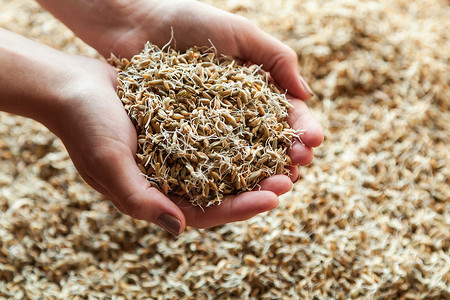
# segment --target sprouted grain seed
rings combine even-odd
[[[186,195],[194,205],[205,206],[220,203],[224,195],[235,194],[255,188],[261,179],[277,174],[288,174],[287,166],[292,165],[287,150],[303,131],[291,129],[286,120],[289,103],[285,96],[271,81],[268,74],[261,70],[260,66],[241,66],[229,57],[219,57],[213,52],[209,51],[202,53],[196,48],[188,49],[184,54],[169,48],[162,50],[148,42],[143,51],[129,61],[112,56],[110,60],[119,72],[117,93],[136,128],[138,135],[138,165],[142,172],[152,184],[157,187],[165,194]]]

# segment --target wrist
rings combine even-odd
[[[47,112],[47,107],[51,107],[53,103],[57,98],[57,94],[58,86],[62,85],[65,79],[63,75],[67,72],[59,72],[63,74],[57,74],[55,68],[60,68],[64,65],[61,61],[60,53],[52,48],[41,45],[16,34],[0,29],[0,65],[2,65],[0,72],[0,89],[2,92],[0,95],[0,109],[12,113],[32,118],[41,121]]]
[[[75,94],[84,88],[81,81],[89,72],[85,72],[87,60],[98,61],[93,59],[66,54],[49,47],[40,44],[8,31],[0,29],[0,64],[2,68],[0,72],[0,110],[31,118],[43,124],[56,134],[60,127],[69,107],[74,105],[70,100],[76,98]]]
[[[56,0],[38,0],[42,7],[46,9],[67,26],[80,38],[85,42],[97,50],[104,57],[108,58],[115,48],[118,40],[125,40],[127,35],[141,25],[139,21],[141,12],[152,14],[152,7],[156,5],[159,1],[150,0],[146,1],[120,0],[68,0],[64,1]],[[130,40],[131,45],[136,42]]]

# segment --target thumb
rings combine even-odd
[[[103,151],[97,155],[94,163],[96,171],[91,177],[106,190],[108,191],[116,207],[124,213],[136,219],[145,220],[152,222],[163,228],[176,236],[180,234],[184,231],[186,224],[185,218],[181,210],[166,196],[157,189],[151,186],[144,176],[143,176],[134,159],[134,155],[129,151]]]
[[[243,20],[245,24],[241,24],[237,31],[237,45],[242,58],[255,64],[262,64],[264,70],[268,71],[274,79],[282,88],[287,89],[289,93],[303,100],[307,100],[313,96],[313,92],[304,79],[300,74],[297,55],[295,51],[277,39],[261,30],[255,25],[246,19]]]

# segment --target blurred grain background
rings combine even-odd
[[[325,142],[315,153],[315,160],[309,167],[300,168],[302,177],[291,192],[283,197],[279,208],[244,222],[225,225],[208,230],[189,229],[176,240],[155,226],[123,216],[106,200],[83,182],[70,161],[60,141],[42,126],[27,119],[0,112],[0,298],[25,299],[113,298],[118,299],[150,298],[159,299],[333,299],[337,298],[412,299],[450,299],[450,145],[450,30],[450,7],[445,0],[381,1],[334,0],[226,1],[207,0],[210,4],[247,17],[294,49],[299,54],[301,70],[317,94],[308,104],[325,129]],[[0,26],[67,52],[96,56],[96,52],[74,37],[70,31],[31,0],[0,0]]]

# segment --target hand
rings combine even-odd
[[[277,83],[288,90],[290,94],[303,100],[307,100],[312,96],[312,92],[299,72],[297,56],[293,50],[275,38],[265,33],[247,19],[224,11],[199,2],[190,0],[108,0],[102,1],[68,0],[64,1],[50,0],[38,0],[42,5],[60,19],[82,39],[100,52],[107,59],[112,52],[117,56],[129,58],[142,50],[147,40],[161,47],[171,40],[171,30],[173,29],[175,45],[179,49],[185,49],[194,46],[203,46],[210,47],[214,45],[219,53],[228,55],[255,64],[262,64],[264,69],[270,72]],[[319,139],[322,132],[313,132]]]
[[[312,91],[300,74],[297,56],[293,50],[278,40],[264,32],[247,19],[195,1],[176,0],[170,1],[164,1],[155,5],[154,1],[140,0],[128,5],[134,5],[140,9],[128,9],[130,13],[122,15],[122,21],[137,24],[128,30],[111,28],[110,36],[115,37],[113,41],[104,41],[98,44],[98,48],[103,55],[109,56],[111,52],[122,57],[130,57],[140,52],[147,40],[162,47],[171,39],[172,29],[177,48],[184,49],[194,46],[201,46],[210,47],[212,42],[218,52],[248,62],[256,64],[262,64],[264,69],[269,72],[276,82],[282,87],[288,90],[294,108],[289,111],[289,123],[295,129],[304,129],[306,133],[300,137],[303,144],[297,143],[291,148],[289,155],[295,165],[307,165],[313,160],[313,147],[319,146],[323,140],[323,135],[321,127],[302,100],[308,100],[312,95]],[[291,171],[291,178],[295,181],[299,172],[295,166]],[[113,32],[122,32],[119,37]]]
[[[86,90],[85,84],[90,87],[85,94],[78,94],[71,103],[67,120],[72,119],[74,127],[61,135],[77,168],[88,183],[111,199],[121,211],[133,217],[154,222],[176,234],[181,233],[187,224],[196,227],[207,227],[250,218],[256,214],[278,206],[278,196],[290,190],[292,186],[291,180],[285,176],[280,175],[265,179],[260,183],[261,190],[226,197],[221,205],[205,209],[206,213],[184,201],[171,202],[162,194],[150,186],[140,172],[134,160],[136,149],[136,133],[115,93],[115,75],[110,67],[97,61],[90,61],[87,74],[82,74],[85,79],[79,90]],[[270,72],[274,80],[289,91],[294,108],[290,110],[289,122],[294,129],[301,128],[307,131],[301,138],[303,144],[296,143],[289,153],[294,164],[306,165],[311,162],[313,155],[312,147],[316,147],[322,142],[323,136],[320,125],[316,122],[304,102],[297,98],[307,100],[311,95],[298,70],[298,62],[295,52],[245,19],[194,1],[169,1],[159,2],[142,0],[138,1],[121,1],[121,7],[114,1],[105,1],[102,8],[104,19],[95,20],[96,24],[82,23],[75,26],[68,24],[77,34],[107,57],[112,52],[123,57],[129,57],[140,52],[147,39],[161,46],[170,39],[172,27],[178,48],[187,48],[194,45],[210,46],[210,39],[219,52],[257,64],[263,64],[263,68]],[[298,174],[294,166],[291,179],[295,180]],[[81,125],[77,120],[84,120]]]
[[[247,219],[259,213],[275,207],[278,203],[277,195],[287,192],[291,187],[291,181],[285,176],[274,176],[261,183],[261,191],[253,191],[234,196],[228,196],[222,205],[211,208],[205,213],[199,208],[175,198],[171,201],[159,191],[151,186],[140,172],[135,161],[137,142],[136,131],[115,92],[116,80],[115,70],[107,64],[95,59],[71,56],[64,66],[72,71],[71,82],[60,90],[59,94],[64,96],[58,102],[58,115],[49,114],[44,122],[64,143],[78,171],[88,184],[109,198],[120,211],[135,218],[146,220],[156,223],[175,234],[181,233],[187,224],[197,227],[208,227],[229,222]],[[169,228],[171,223],[176,228]]]

